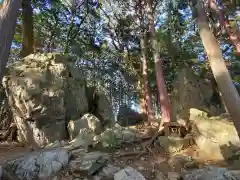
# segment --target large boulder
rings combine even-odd
[[[13,115],[14,120],[17,125],[20,138],[19,139],[35,146],[40,146],[55,140],[61,140],[66,137],[66,120],[74,119],[79,117],[88,111],[88,104],[86,96],[86,86],[82,74],[67,57],[54,53],[49,53],[47,54],[32,54],[14,63],[9,67],[8,72],[3,79],[3,83]]]
[[[129,126],[138,124],[144,121],[143,118],[143,116],[126,105],[122,105],[119,109],[119,111],[117,117],[117,123],[122,126]]]
[[[212,109],[216,109],[214,111],[218,112],[222,112],[225,110],[216,110],[217,108],[212,105],[211,101],[214,94],[214,89],[211,83],[207,81],[204,79],[202,79],[196,75],[194,73],[191,69],[187,68],[185,68],[180,71],[178,75],[173,84],[173,91],[170,98],[172,106],[172,117],[173,121],[179,120],[182,119],[186,121],[188,121],[189,117],[189,109],[192,108],[196,108],[201,110],[208,111],[208,113],[212,113]],[[211,111],[208,110],[211,109]]]
[[[100,90],[100,88],[90,87],[88,87],[87,90],[87,94],[89,107],[88,111],[96,116],[101,122],[104,127],[110,127],[115,124],[114,114],[110,103],[106,95],[103,90]]]
[[[94,133],[99,134],[103,131],[101,122],[100,121],[97,117],[92,114],[86,113],[88,114],[83,115],[80,119],[76,120],[71,120],[68,124],[68,133],[71,141],[72,140],[79,134],[80,129],[85,129],[83,128],[91,129]]]
[[[190,109],[190,123],[192,127],[192,129],[193,137],[196,143],[201,150],[204,151],[214,159],[219,160],[225,160],[230,158],[234,156],[235,152],[240,150],[240,143],[239,138],[234,125],[229,119],[222,118],[218,117],[214,117],[208,118],[206,115],[206,113],[196,109]]]

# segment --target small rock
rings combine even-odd
[[[104,153],[97,151],[94,152],[86,153],[85,152],[79,153],[79,157],[71,161],[69,165],[71,169],[76,170],[84,170],[88,171],[89,169],[92,165],[94,163],[100,158],[103,160],[109,160],[110,158],[108,154],[106,153]]]
[[[146,180],[144,176],[136,170],[131,167],[127,166],[129,167],[125,167],[127,168],[121,170],[116,173],[115,172],[114,179],[115,180]]]
[[[140,151],[141,149],[140,145],[139,147],[138,145],[136,148],[137,151]]]
[[[140,171],[144,171],[145,168],[143,166],[139,166],[136,168]]]
[[[46,149],[50,149],[57,148],[61,147],[61,144],[58,140],[54,142],[49,144],[44,148]]]
[[[107,166],[103,168],[102,173],[105,175],[103,176],[111,177],[109,176],[114,176],[114,173],[118,172],[119,170],[120,172],[120,168],[109,164]]]
[[[157,172],[155,178],[155,180],[165,180],[166,179],[165,175],[161,172]]]
[[[181,175],[179,173],[175,172],[168,172],[168,179],[171,180],[180,180],[181,179]]]
[[[101,177],[99,176],[95,176],[94,175],[93,180],[101,180]]]
[[[143,157],[139,158],[143,161],[145,161],[145,157]]]

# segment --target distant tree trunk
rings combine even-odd
[[[21,6],[21,0],[4,0],[2,6],[0,10],[0,79],[1,81],[4,74],[5,69],[8,59],[10,52],[10,50],[15,31],[16,23],[19,10],[19,9]]]
[[[157,41],[155,35],[156,35],[155,30],[154,20],[153,13],[152,0],[147,0],[146,7],[147,16],[149,25],[149,28],[151,36],[152,47],[153,51],[153,55],[155,66],[156,77],[158,90],[160,100],[161,110],[161,115],[162,119],[161,123],[160,128],[163,128],[163,125],[169,126],[168,125],[170,122],[171,117],[170,112],[170,103],[166,87],[164,80],[163,73],[163,69],[162,64],[159,53],[158,48]]]
[[[226,106],[233,120],[235,126],[238,133],[239,138],[240,136],[240,119],[239,121],[240,113],[239,109],[240,105],[240,98],[236,89],[236,88],[233,83],[227,68],[224,61],[220,48],[220,46],[215,37],[209,28],[209,27],[205,10],[203,3],[199,2],[195,4],[194,3],[194,7],[197,12],[197,16],[196,18],[198,25],[199,29],[199,33],[204,47],[207,53],[207,54],[213,74],[218,86],[224,100]]]
[[[31,4],[31,0],[23,0],[22,3],[22,9],[23,27],[23,38],[22,47],[20,55],[22,57],[24,57],[28,55],[33,53],[34,52],[34,48],[33,31],[33,10]]]
[[[152,98],[149,87],[148,74],[148,70],[147,53],[146,44],[147,40],[146,39],[146,35],[143,33],[140,41],[142,58],[142,64],[143,82],[143,86],[144,84],[143,90],[145,102],[147,104],[145,104],[147,112],[148,121],[150,122],[154,120],[155,118],[155,114],[153,108]]]
[[[225,16],[223,8],[219,6],[216,0],[210,0],[210,5],[209,3],[210,8],[211,8],[216,11],[219,17],[219,19],[221,26],[223,26],[227,33],[232,44],[234,45],[238,56],[240,56],[240,33],[238,29],[234,30],[233,29],[230,24],[228,20],[228,19],[225,18]]]

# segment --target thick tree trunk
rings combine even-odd
[[[141,39],[141,44],[140,42],[141,47],[142,61],[143,81],[143,91],[145,98],[145,104],[147,112],[148,121],[150,122],[154,120],[155,118],[155,114],[153,108],[152,98],[149,87],[148,74],[148,67],[147,58],[146,53],[147,55],[146,42],[146,37],[144,34],[143,37]]]
[[[147,0],[146,8],[147,12],[149,27],[150,32],[151,36],[152,45],[153,51],[153,55],[155,66],[156,77],[158,90],[159,94],[161,109],[161,115],[162,119],[160,128],[162,128],[162,127],[164,124],[168,126],[170,122],[171,117],[170,114],[170,103],[167,91],[166,86],[164,81],[162,64],[158,50],[157,39],[156,41],[155,34],[155,30],[152,4],[152,0]]]
[[[199,33],[204,47],[207,53],[207,54],[213,74],[218,86],[223,98],[227,108],[232,118],[237,131],[240,138],[240,119],[239,121],[240,113],[239,109],[240,105],[240,98],[236,89],[236,88],[233,83],[227,68],[224,61],[220,48],[220,46],[215,37],[209,28],[209,27],[205,10],[204,5],[199,2],[195,5],[195,6],[198,13],[197,21],[199,29]]]
[[[2,79],[8,59],[12,42],[14,35],[19,8],[21,7],[21,0],[4,0],[2,6],[0,10],[0,79]]]
[[[225,16],[224,11],[222,7],[219,7],[219,6],[216,1],[217,0],[211,0],[210,3],[210,7],[217,12],[221,26],[223,26],[227,33],[232,44],[234,45],[238,56],[240,56],[240,33],[238,29],[234,30],[233,29],[230,24],[228,20],[228,19],[225,18]]]
[[[20,55],[22,57],[24,57],[28,55],[33,53],[34,51],[33,31],[33,10],[31,4],[31,0],[23,0],[22,5],[22,9],[23,27],[23,36],[22,49]]]

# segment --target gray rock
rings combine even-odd
[[[39,147],[40,146],[44,146],[49,143],[66,138],[67,132],[66,134],[65,120],[76,119],[88,111],[88,104],[85,89],[86,85],[80,69],[74,68],[76,64],[68,62],[68,58],[60,54],[55,53],[37,54],[32,54],[20,60],[15,62],[8,67],[8,72],[4,77],[2,81],[8,99],[9,105],[13,113],[14,121],[17,124],[19,136],[20,134],[19,140],[28,144]]]
[[[175,172],[168,172],[168,179],[171,180],[181,180],[182,177],[179,173]]]
[[[240,180],[240,177],[238,177],[226,169],[225,168],[221,168],[210,166],[207,167],[202,169],[194,170],[189,172],[184,176],[184,180]]]
[[[115,172],[114,179],[115,180],[146,180],[144,176],[139,172],[131,167],[127,166],[129,167],[125,167],[127,168],[121,170],[116,173]]]
[[[155,176],[155,180],[165,180],[166,179],[165,175],[161,172],[157,172]]]
[[[81,128],[82,129],[87,128],[91,130],[95,133],[98,134],[102,132],[102,126],[100,121],[97,117],[92,114],[86,113],[88,114],[83,115],[80,119],[75,120],[71,120],[68,124],[68,133],[71,140],[75,138],[78,134]]]
[[[213,158],[217,160],[220,160],[227,159],[234,155],[235,154],[231,150],[236,151],[237,147],[240,149],[239,142],[239,138],[236,131],[235,127],[233,123],[225,119],[215,119],[213,118],[209,119],[208,117],[204,116],[199,116],[199,110],[194,110],[192,108],[190,112],[194,112],[190,117],[190,123],[192,124],[193,130],[193,136],[194,140],[199,148],[203,151],[208,154]],[[198,113],[195,112],[198,111]]]
[[[94,163],[98,160],[101,159],[105,160],[109,160],[110,158],[110,156],[106,153],[99,152],[99,151],[87,153],[83,151],[81,152],[77,152],[79,153],[74,155],[77,156],[76,159],[72,160],[69,164],[70,168],[77,171],[88,171],[89,169],[92,165]]]
[[[69,154],[67,150],[58,148],[60,149],[51,150],[47,150],[42,152],[35,152],[30,154],[8,162],[4,164],[4,168],[10,172],[11,172],[17,176],[20,180],[44,180],[52,176],[68,164],[69,160]]]

